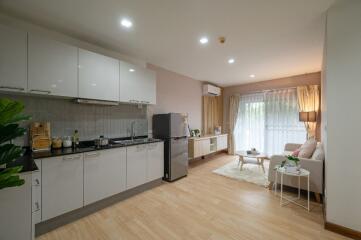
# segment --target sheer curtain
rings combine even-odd
[[[282,90],[278,90],[261,93],[240,96],[239,109],[234,133],[235,139],[235,151],[243,151],[255,148],[259,151],[265,153],[270,156],[274,154],[278,154],[283,153],[285,144],[288,143],[303,143],[306,139],[306,130],[304,124],[298,121],[298,105],[296,89],[286,89]]]
[[[299,122],[299,115],[297,93],[296,89],[284,89],[280,90],[270,91],[265,93],[265,106],[266,116],[265,127],[266,131],[265,144],[265,153],[270,156],[274,154],[279,154],[283,152],[286,143],[305,143],[307,133],[303,122]]]
[[[265,134],[265,112],[264,93],[244,95],[240,97],[239,109],[237,120],[235,128],[235,151],[243,151],[248,150],[251,148],[255,148],[260,151],[264,152]]]

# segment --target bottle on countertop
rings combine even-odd
[[[72,138],[73,142],[73,147],[76,148],[79,146],[79,135],[78,130],[75,130],[73,136],[73,140]]]

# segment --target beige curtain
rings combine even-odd
[[[228,150],[229,154],[235,154],[235,139],[234,132],[237,120],[239,109],[240,100],[240,96],[232,96],[230,97],[229,110],[229,146]]]
[[[301,112],[316,111],[317,115],[317,121],[315,122],[306,122],[305,125],[307,129],[309,137],[316,137],[317,139],[317,129],[319,124],[319,120],[320,102],[320,92],[319,85],[311,85],[307,86],[303,86],[297,87],[297,94],[299,110]]]
[[[214,128],[220,126],[222,126],[223,120],[223,97],[221,96],[203,96],[203,125],[202,123],[203,128],[202,130],[203,134],[214,134]]]

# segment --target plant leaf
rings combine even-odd
[[[4,99],[0,99],[0,123],[1,125],[5,125],[14,121],[11,120],[15,118],[14,117],[22,112],[24,108],[24,106],[21,102],[15,101],[9,99],[3,98]]]
[[[9,124],[7,125],[0,125],[0,144],[2,144],[18,137],[22,136],[26,133],[26,129],[22,128],[20,128],[18,124]]]
[[[21,157],[24,151],[23,150],[20,146],[16,146],[12,144],[6,144],[0,146],[0,165],[6,164],[11,162]]]

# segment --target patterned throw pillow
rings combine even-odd
[[[310,158],[314,152],[316,148],[317,144],[316,140],[314,138],[310,138],[300,147],[300,151],[298,155],[298,157],[303,158]]]
[[[323,161],[325,158],[325,154],[323,148],[322,143],[318,143],[316,149],[313,154],[311,158],[311,159],[316,160],[318,160]]]

